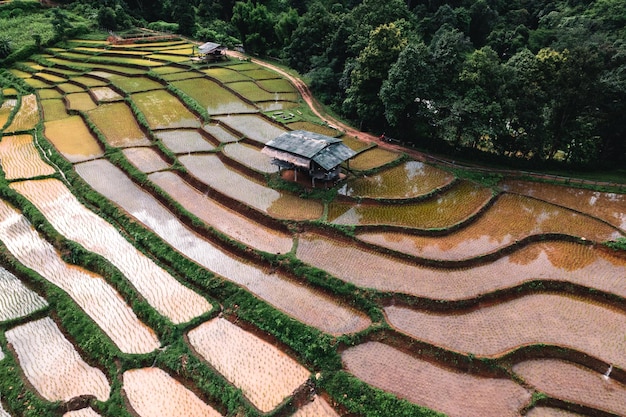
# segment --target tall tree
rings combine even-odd
[[[378,94],[392,64],[395,63],[400,53],[406,46],[408,41],[400,29],[401,23],[397,24],[392,22],[378,27],[371,32],[367,46],[363,49],[356,61],[356,65],[350,75],[351,83],[347,91],[347,97],[344,103],[345,108],[359,119],[362,124],[377,119],[385,111]]]
[[[191,0],[177,0],[173,5],[172,16],[174,20],[179,26],[179,33],[187,36],[191,36],[195,31],[195,11],[192,4]]]
[[[389,125],[399,131],[418,131],[422,133],[431,125],[432,117],[432,92],[435,81],[430,53],[426,45],[422,42],[412,42],[400,53],[396,62],[391,66],[388,76],[383,82],[379,95],[384,107],[384,114]]]

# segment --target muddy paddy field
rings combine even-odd
[[[626,256],[601,244],[626,236],[626,195],[507,178],[492,188],[460,178],[444,169],[348,136],[311,117],[293,85],[271,70],[238,58],[204,65],[190,60],[191,45],[183,41],[117,46],[97,41],[72,40],[65,48],[50,48],[9,70],[11,85],[2,85],[0,116],[0,416],[128,417],[177,416],[613,416],[626,415]],[[342,183],[314,188],[299,174],[299,185],[287,181],[260,151],[265,143],[285,131],[305,129],[341,138],[357,152]]]

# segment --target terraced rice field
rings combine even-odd
[[[186,129],[174,129],[176,130],[162,131],[156,134],[156,137],[160,139],[167,148],[173,152],[178,154],[182,153],[201,152],[206,152],[214,150],[215,146],[196,130]]]
[[[175,97],[170,93],[163,89],[133,94],[131,95],[132,99],[146,118],[151,129],[180,128],[188,128],[199,127],[200,124],[196,117]]]
[[[368,250],[358,248],[317,235],[305,234],[299,239],[297,251],[298,258],[314,266],[322,268],[337,277],[361,287],[406,294],[438,300],[455,300],[470,299],[499,290],[514,287],[535,280],[569,282],[620,295],[626,295],[626,282],[621,278],[626,271],[626,261],[595,251],[589,247],[563,242],[533,244],[490,263],[480,264],[472,268],[445,268],[427,267]]]
[[[62,99],[47,99],[41,101],[42,109],[44,117],[44,121],[50,121],[57,120],[65,118],[69,116],[65,103]]]
[[[23,135],[4,136],[0,141],[0,159],[5,178],[9,180],[51,175],[55,172],[54,168],[42,160],[34,143],[33,137],[28,133]]]
[[[68,109],[71,110],[84,111],[88,111],[96,108],[97,104],[93,100],[90,95],[86,92],[80,92],[78,93],[66,94],[65,98],[68,104]]]
[[[241,143],[234,143],[228,145],[223,148],[223,152],[225,155],[243,165],[253,169],[253,170],[265,173],[271,173],[278,172],[278,167],[272,164],[270,159],[260,152],[260,148],[247,144]]]
[[[256,267],[221,250],[210,242],[202,238],[188,229],[174,216],[152,197],[130,182],[123,173],[105,161],[95,161],[78,166],[79,173],[91,186],[123,208],[162,238],[175,249],[209,270],[247,288],[257,296],[276,306],[287,314],[291,315],[308,324],[333,334],[347,333],[364,329],[370,322],[363,314],[341,305],[335,300],[317,291],[299,285],[276,273]],[[107,179],[101,178],[104,171]]]
[[[99,103],[102,102],[106,102],[117,101],[122,100],[123,97],[114,90],[109,87],[98,87],[90,89],[90,91]]]
[[[241,133],[248,138],[263,144],[285,132],[285,129],[257,115],[237,115],[219,116],[214,118]]]
[[[163,315],[178,323],[188,321],[211,310],[210,304],[203,298],[178,282],[170,275],[132,246],[109,224],[82,205],[59,180],[49,180],[14,183],[11,186],[35,204],[58,231],[68,238],[81,244],[88,249],[100,254],[113,263],[137,289],[142,296]]]
[[[478,417],[489,416],[519,416],[522,408],[529,403],[531,394],[521,386],[505,379],[487,378],[456,372],[419,359],[379,342],[368,342],[346,350],[342,355],[342,360],[347,370],[371,385],[448,415],[462,417],[474,416]]]
[[[5,333],[8,342],[15,351],[19,362],[28,380],[42,397],[50,401],[67,401],[77,396],[84,395],[92,395],[101,401],[106,401],[109,396],[110,386],[103,372],[96,368],[92,367],[82,359],[70,341],[66,339],[61,331],[53,320],[48,317],[14,327]]]
[[[146,173],[150,173],[167,169],[169,165],[154,148],[147,147],[134,147],[132,148],[124,149],[123,153],[130,162],[133,165],[142,172]]]
[[[63,119],[44,123],[44,133],[45,137],[65,158],[71,162],[78,162],[99,157],[103,155],[103,150],[83,120],[80,116],[70,116]]]
[[[416,203],[401,204],[383,203],[379,204],[359,203],[334,202],[330,204],[328,212],[328,221],[340,225],[394,225],[417,229],[443,229],[448,228],[467,220],[478,213],[492,198],[491,191],[468,182],[461,182],[440,196]]]
[[[542,200],[569,208],[599,218],[626,232],[626,212],[623,208],[626,207],[626,195],[613,193],[601,192],[591,190],[577,189],[567,187],[548,184],[537,185],[530,182],[518,181],[507,181],[500,185],[507,191],[529,196]]]
[[[518,347],[542,343],[558,346],[602,357],[623,369],[626,362],[623,352],[626,344],[626,316],[623,312],[567,296],[546,294],[538,294],[521,297],[506,303],[483,307],[469,312],[460,312],[454,316],[419,311],[393,306],[384,309],[390,323],[393,327],[416,338],[455,351],[486,357],[496,357]]]
[[[21,97],[21,105],[14,116],[10,125],[4,129],[5,133],[19,132],[34,129],[39,120],[38,107],[38,102],[35,94],[31,94]]]
[[[278,218],[303,220],[308,219],[318,219],[323,213],[323,206],[320,202],[312,200],[305,200],[293,195],[272,189],[245,177],[229,168],[215,155],[193,155],[189,156],[182,156],[178,159],[190,173],[209,186],[235,199]]]
[[[447,172],[418,161],[408,161],[400,165],[386,169],[378,173],[348,180],[338,191],[340,194],[356,198],[361,198],[365,197],[381,199],[407,199],[422,196],[448,184],[454,179],[453,175]]]
[[[222,415],[205,403],[192,392],[159,368],[140,368],[126,371],[123,375],[123,389],[132,409],[141,417],[159,417],[165,415],[182,415],[192,417],[217,417]]]
[[[217,318],[203,324],[189,332],[188,337],[191,345],[206,360],[237,387],[241,389],[245,397],[263,412],[270,412],[308,379],[310,372],[277,348],[240,328],[224,319]]]
[[[292,236],[254,222],[248,218],[220,204],[192,187],[180,177],[170,172],[161,172],[150,175],[149,179],[171,196],[185,208],[205,222],[228,236],[241,242],[248,246],[271,253],[286,253],[291,250],[293,243]]]
[[[555,398],[585,405],[617,415],[626,415],[626,386],[604,375],[599,377],[597,373],[576,364],[554,359],[537,359],[522,362],[515,365],[512,370],[526,381],[525,382]]]
[[[546,234],[558,234],[582,237],[594,241],[604,241],[618,238],[621,234],[617,229],[599,220],[577,212],[518,195],[504,194],[486,212],[470,225],[451,235],[434,237],[430,236],[419,236],[389,232],[360,234],[359,238],[365,241],[412,255],[434,259],[458,260],[486,254],[508,246],[528,237]]]
[[[256,107],[242,100],[229,90],[210,80],[206,79],[189,79],[181,81],[174,81],[171,83],[206,108],[209,114],[215,115],[219,114],[242,113],[249,113],[259,111]]]
[[[106,139],[108,144],[114,147],[145,146],[150,145],[151,143],[139,126],[131,110],[126,103],[119,102],[113,103],[101,104],[94,109],[88,112],[89,117]]]
[[[146,353],[159,348],[159,342],[154,333],[138,320],[135,314],[123,300],[119,294],[100,277],[90,272],[65,263],[53,246],[39,236],[24,217],[7,204],[0,200],[0,212],[4,221],[0,230],[0,239],[11,253],[23,264],[37,272],[46,279],[69,294],[72,299],[89,315],[124,353]],[[37,307],[37,298],[30,300]]]
[[[35,312],[48,306],[48,303],[39,295],[25,286],[18,278],[5,269],[0,267],[0,322],[12,320],[27,316]],[[4,356],[0,356],[0,361],[3,357]]]
[[[311,190],[309,178],[298,178],[302,185],[287,184],[260,149],[269,140],[288,130],[304,129],[338,138],[340,130],[311,119],[292,84],[253,61],[229,60],[213,64],[191,62],[192,44],[182,40],[112,46],[103,41],[78,40],[44,51],[12,73],[36,89],[34,95],[4,84],[0,120],[0,284],[0,417],[236,416],[309,417],[427,415],[521,417],[565,417],[626,415],[626,255],[605,248],[601,242],[626,236],[625,195],[507,179],[493,188],[461,179],[447,171],[350,136],[341,137],[345,144],[358,152],[343,183]],[[205,107],[213,120],[203,122],[195,109]],[[51,69],[36,63],[39,58],[55,63]]]

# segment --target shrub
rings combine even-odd
[[[176,23],[172,23],[161,21],[157,21],[155,22],[150,22],[148,25],[148,29],[149,29],[161,32],[172,33],[177,33],[180,26]]]

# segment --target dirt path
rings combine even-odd
[[[379,137],[366,132],[360,131],[325,113],[319,103],[314,97],[308,87],[301,79],[290,74],[279,67],[270,63],[244,54],[236,51],[227,50],[226,55],[238,59],[248,60],[277,72],[290,81],[296,88],[304,100],[316,116],[338,130],[344,131],[346,135],[352,136],[368,143],[376,143],[379,147],[405,153],[415,160],[430,162],[434,164],[490,173],[496,173],[512,177],[531,177],[538,180],[552,181],[567,184],[573,184],[614,187],[622,192],[626,192],[626,184],[588,180],[533,172],[510,170],[500,170],[457,163],[453,160],[428,154],[398,144],[382,141]]]

